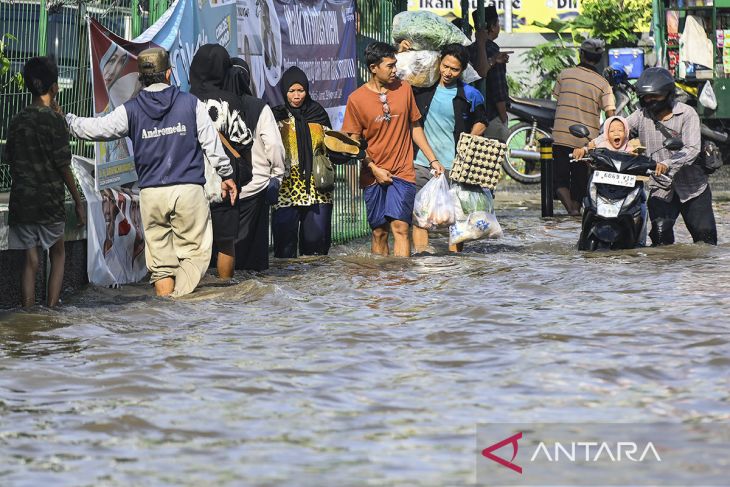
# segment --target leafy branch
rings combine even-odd
[[[19,89],[23,89],[23,79],[21,73],[13,73],[7,80],[3,81],[11,69],[11,62],[5,53],[6,45],[6,39],[13,41],[18,40],[10,34],[6,33],[0,39],[0,89],[4,90],[14,84]]]

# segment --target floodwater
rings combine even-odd
[[[691,245],[681,221],[677,226],[680,244],[666,248],[590,254],[574,250],[580,221],[565,217],[541,221],[534,197],[497,199],[498,215],[506,234],[501,240],[468,244],[464,255],[423,256],[407,260],[370,257],[366,240],[334,248],[330,257],[275,262],[272,271],[261,275],[239,274],[235,285],[220,286],[210,277],[196,294],[178,301],[153,298],[146,284],[115,290],[91,288],[69,297],[61,311],[4,312],[0,317],[0,485],[464,485],[475,481],[475,433],[477,423],[522,422],[654,422],[730,421],[730,227],[719,224],[720,246]],[[715,203],[719,222],[730,222],[730,201]],[[438,253],[446,254],[444,237],[433,242]]]

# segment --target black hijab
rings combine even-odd
[[[224,81],[231,65],[231,61],[229,53],[220,44],[207,44],[200,47],[192,59],[190,70],[190,93],[204,101],[213,98],[219,98],[220,93],[223,89]]]
[[[234,93],[239,96],[254,96],[250,84],[251,81],[250,68],[246,61],[236,57],[230,58],[231,66],[227,73],[223,82],[223,89],[230,92]]]
[[[313,164],[312,140],[308,123],[317,123],[331,128],[331,122],[324,108],[309,96],[309,82],[304,72],[296,66],[292,66],[283,73],[280,83],[280,89],[284,99],[284,104],[273,109],[277,121],[288,119],[290,114],[295,120],[295,127],[298,157],[299,155],[300,175],[304,181],[307,192],[310,192],[310,182]],[[287,93],[293,84],[299,84],[304,88],[306,95],[302,104],[298,109],[293,107],[288,103]]]

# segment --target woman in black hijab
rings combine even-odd
[[[224,82],[231,67],[231,59],[226,49],[217,44],[208,44],[200,47],[192,61],[190,71],[190,92],[205,104],[215,127],[225,140],[223,146],[234,170],[234,178],[240,190],[252,178],[251,159],[251,151],[253,143],[253,133],[250,127],[251,121],[241,97],[224,90]],[[211,214],[213,229],[214,243],[217,250],[217,267],[219,278],[228,280],[233,276],[235,257],[234,243],[239,231],[239,204],[232,206],[224,202],[211,204]]]
[[[323,107],[309,96],[309,81],[302,70],[294,66],[285,71],[279,84],[285,103],[274,108],[274,112],[285,148],[288,171],[283,180],[272,217],[272,230],[274,241],[274,257],[295,258],[298,250],[300,255],[326,255],[330,249],[331,241],[332,192],[324,193],[316,190],[312,173],[315,152],[327,153],[324,144],[324,131],[331,126],[329,117]]]
[[[233,93],[240,97],[247,96],[254,96],[251,86],[251,79],[250,68],[246,61],[236,57],[234,57],[230,59],[231,61],[231,66],[223,82],[223,89]]]
[[[236,237],[235,252],[236,258],[235,269],[262,271],[269,267],[269,214],[270,205],[276,202],[281,182],[285,172],[285,152],[281,139],[277,123],[270,107],[262,100],[253,96],[250,82],[251,78],[249,66],[244,60],[237,58],[230,58],[231,64],[223,83],[223,89],[236,98],[242,103],[246,114],[246,122],[252,132],[253,140],[250,156],[252,176],[242,187],[239,193],[238,218],[238,233]]]

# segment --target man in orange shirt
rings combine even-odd
[[[436,158],[426,139],[424,131],[419,122],[421,118],[410,84],[396,79],[396,48],[380,41],[366,46],[365,59],[371,73],[370,80],[351,94],[348,100],[342,130],[356,140],[365,139],[367,143],[367,153],[361,169],[360,183],[364,190],[368,222],[373,231],[371,249],[374,254],[389,255],[388,236],[392,231],[394,238],[394,256],[410,257],[410,245],[409,228],[411,222],[416,191],[413,143],[417,145],[427,158],[431,166],[439,175],[445,169]]]

